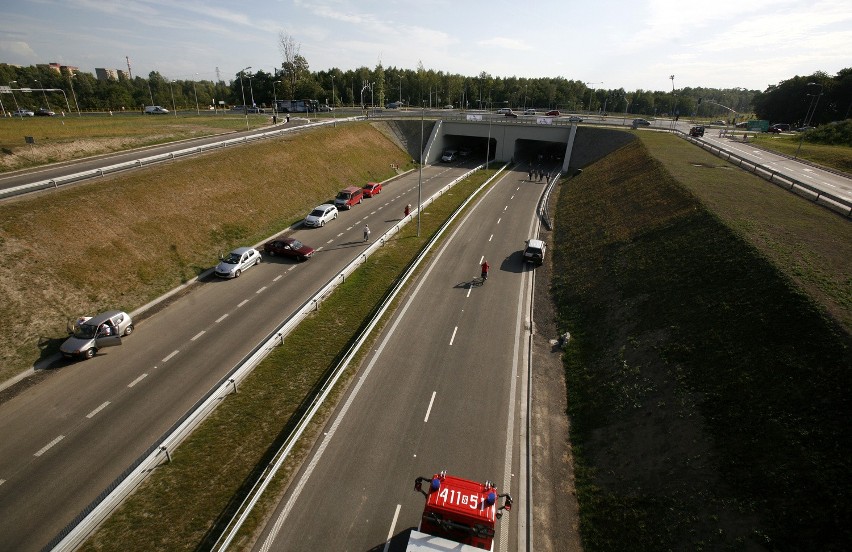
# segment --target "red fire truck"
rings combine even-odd
[[[481,550],[493,550],[496,521],[502,517],[503,511],[511,511],[512,499],[509,494],[499,494],[495,485],[491,482],[480,483],[448,475],[443,471],[429,478],[417,477],[415,481],[415,490],[426,496],[426,502],[419,526],[417,531],[412,531],[406,552],[422,552],[434,550],[452,550],[456,551]],[[498,507],[498,500],[504,498],[503,504]],[[422,488],[424,481],[428,483],[427,489]]]

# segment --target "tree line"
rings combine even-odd
[[[236,73],[230,81],[168,79],[155,70],[146,76],[103,81],[88,73],[61,74],[45,65],[20,67],[0,63],[0,85],[14,83],[13,88],[56,88],[64,90],[69,102],[59,93],[15,92],[14,99],[23,107],[36,108],[48,103],[54,110],[65,109],[89,111],[141,110],[144,105],[160,105],[181,110],[206,109],[220,104],[271,107],[276,99],[314,99],[331,106],[384,106],[390,102],[401,102],[406,106],[439,108],[449,105],[464,109],[529,108],[592,113],[732,119],[750,113],[773,122],[801,122],[816,103],[812,125],[849,117],[852,94],[852,69],[845,69],[833,77],[822,73],[786,80],[762,92],[740,88],[724,89],[689,87],[668,91],[608,89],[561,77],[526,78],[493,76],[485,72],[473,77],[426,69],[420,63],[416,69],[384,67],[311,71],[307,61],[291,43],[287,53],[283,44],[290,37],[282,36],[282,62],[280,70]],[[0,95],[7,110],[14,110],[11,94]]]

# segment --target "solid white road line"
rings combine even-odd
[[[90,419],[92,418],[102,410],[107,407],[110,403],[110,401],[106,401],[88,414],[87,415],[86,417]]]
[[[387,552],[394,532],[401,506],[399,503],[396,507],[392,522],[389,531],[383,551],[383,552]]]
[[[34,456],[39,457],[49,450],[51,448],[58,443],[63,439],[64,439],[64,435],[60,435],[53,440],[44,447],[34,454]]]
[[[427,410],[424,420],[424,423],[427,423],[436,394],[436,391],[433,391]]]

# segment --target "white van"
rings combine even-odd
[[[155,106],[145,106],[144,111],[145,114],[167,114],[170,112],[161,106]]]

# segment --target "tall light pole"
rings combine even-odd
[[[172,99],[174,116],[177,117],[176,105],[175,102],[173,92],[173,88],[172,86],[174,81],[171,79],[168,80],[169,84],[171,99]]]
[[[421,217],[422,205],[421,201],[422,193],[422,175],[424,160],[424,128],[425,106],[425,102],[421,97],[421,128],[420,151],[420,165],[419,170],[418,193],[418,209],[417,236],[420,237],[421,227]]]
[[[277,117],[277,94],[276,90],[275,85],[280,83],[277,79],[273,81],[274,102],[273,107],[273,115]],[[275,76],[277,77],[277,73]]]
[[[591,105],[594,92],[597,88],[594,88],[590,89],[590,97],[587,111],[590,115],[591,113]],[[603,84],[603,82],[586,82],[585,85],[592,85]]]
[[[48,100],[46,94],[43,84],[37,79],[34,79],[35,82],[38,83],[43,93],[47,109],[50,110],[51,108]]]
[[[254,77],[253,73],[246,76],[249,79],[250,83],[250,95],[252,103],[252,107],[256,107],[256,104],[253,95],[253,91],[252,80]]]
[[[196,80],[193,80],[193,88],[195,100],[197,111],[197,115],[201,116],[200,115],[200,110],[197,95],[196,83],[197,78],[200,74],[195,72]]]
[[[244,88],[243,79],[243,73],[251,68],[250,66],[240,70],[240,81],[242,94],[244,114],[246,123],[247,130],[249,130],[249,125],[247,116],[248,112],[245,102]]]
[[[14,90],[12,87],[12,83],[16,83],[19,81],[13,80],[9,82],[10,93],[12,93],[13,99],[15,103],[16,107],[16,109],[21,119],[23,119],[23,115],[17,102],[17,100],[14,94]]]
[[[398,75],[399,85],[399,98],[398,103],[399,101],[399,105],[401,105],[402,96],[401,95],[401,84],[402,76],[400,75]]]
[[[151,82],[150,75],[149,78],[147,80],[147,84],[149,89],[149,93],[151,101],[151,106],[155,105],[152,92],[151,85],[150,80]]]
[[[809,106],[803,126],[805,127],[810,126],[810,122],[811,122],[816,109],[816,105],[818,105],[819,98],[822,94],[823,85],[812,82],[807,84],[807,86],[819,86],[820,90],[817,95],[813,95],[814,97],[811,102],[813,109]],[[800,134],[800,141],[794,159],[798,158],[803,142],[805,131],[803,130]]]
[[[674,101],[674,106],[672,115],[671,126],[670,128],[674,129],[676,125],[675,126],[677,115],[677,97],[675,93],[674,81],[675,75],[672,75],[669,77],[672,81],[672,85]]]
[[[72,79],[73,79],[75,75],[73,73],[69,73],[69,84],[72,91],[72,96],[74,97],[75,101],[75,105],[77,109],[78,113],[78,117],[81,117],[80,109],[79,106],[73,86],[73,82]]]
[[[811,123],[818,105],[819,99],[822,95],[823,85],[818,83],[812,82],[807,84],[807,86],[819,86],[819,93],[815,95],[815,102],[813,102],[813,108],[810,112],[810,116],[808,118],[806,115],[806,120],[804,126],[811,126]]]

